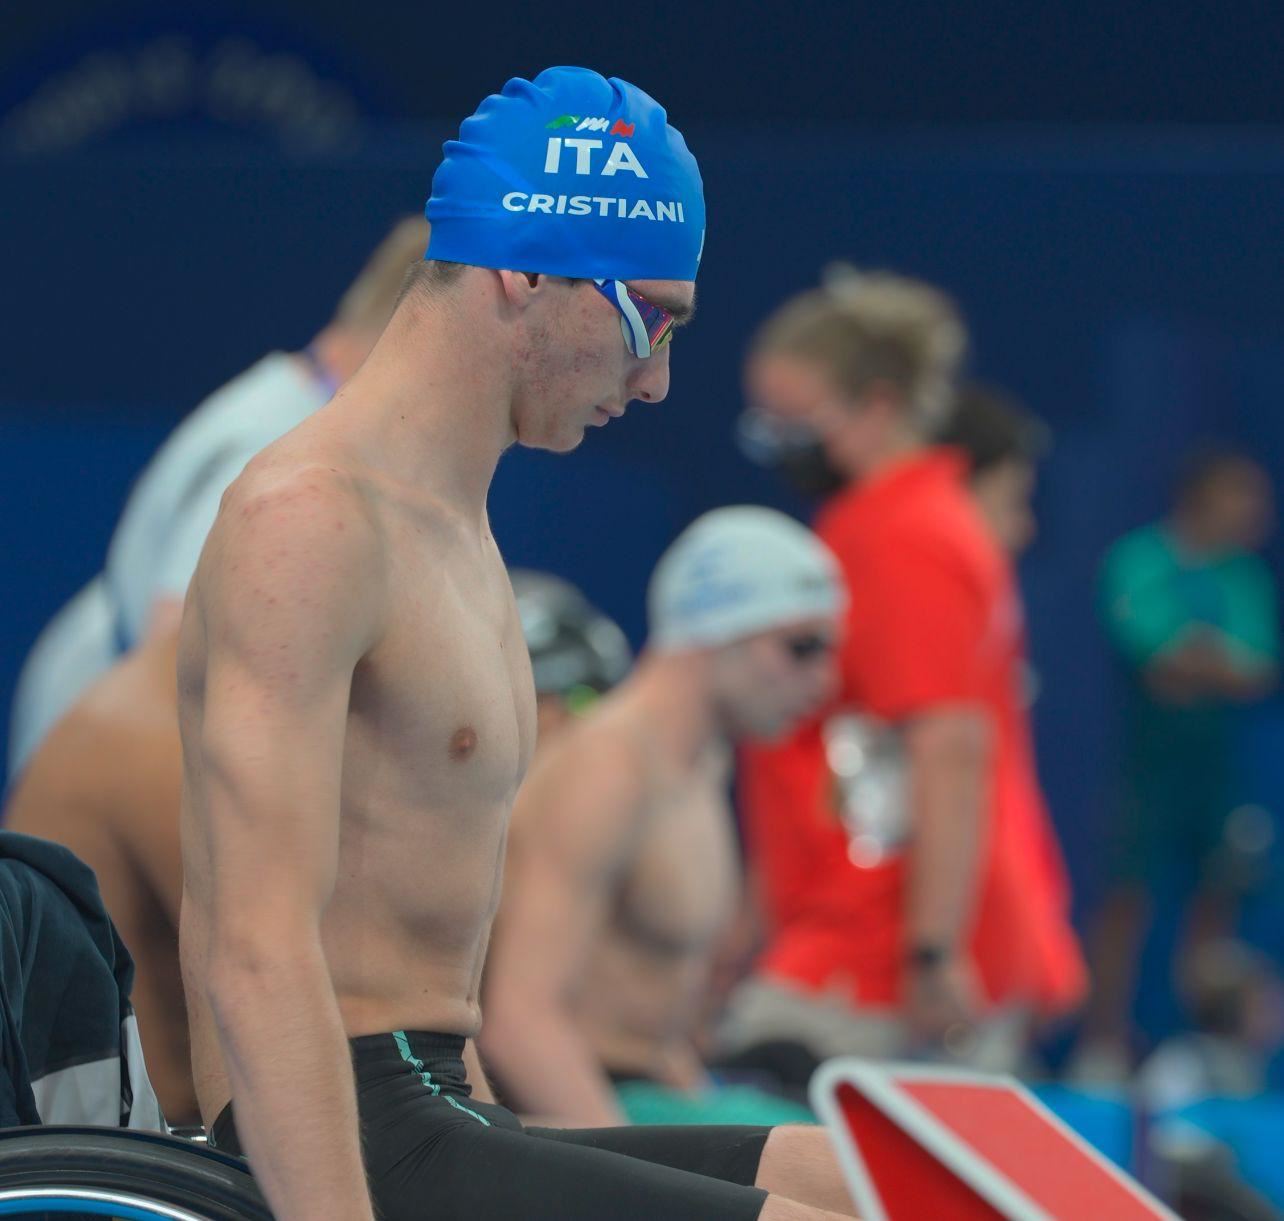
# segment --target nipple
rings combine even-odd
[[[457,730],[450,739],[449,750],[450,758],[455,761],[463,761],[470,757],[476,749],[478,738],[475,730],[469,726],[464,726]]]

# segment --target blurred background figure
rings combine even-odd
[[[742,793],[751,864],[759,879],[768,936],[754,977],[735,991],[722,1031],[721,1050],[731,1063],[780,1065],[784,1048],[801,1046],[811,1055],[942,1056],[1010,1070],[1022,1061],[1032,1018],[1066,1011],[1084,987],[1082,964],[1068,918],[1068,886],[1036,778],[1023,696],[1024,635],[1021,607],[1006,549],[1028,541],[1032,455],[1019,443],[989,444],[989,421],[1002,412],[993,402],[971,412],[966,427],[977,458],[931,444],[947,421],[966,334],[955,305],[933,286],[893,275],[838,269],[818,288],[789,301],[765,322],[751,348],[745,377],[750,406],[740,430],[747,451],[778,466],[801,490],[828,495],[815,527],[840,559],[852,596],[840,658],[841,690],[835,706],[784,744],[745,750]],[[975,474],[1005,534],[1000,540],[968,488]]]
[[[515,568],[510,574],[524,638],[530,655],[537,698],[537,749],[541,749],[557,731],[590,708],[600,696],[623,679],[632,665],[632,652],[625,635],[616,623],[594,607],[575,586],[549,573]]]
[[[1245,1179],[1250,1177],[1278,1190],[1284,1179],[1276,1154],[1284,1120],[1279,1104],[1268,1092],[1272,1066],[1284,1040],[1284,991],[1276,966],[1265,956],[1233,938],[1210,939],[1194,947],[1179,968],[1177,982],[1192,1028],[1170,1036],[1144,1061],[1134,1081],[1135,1096],[1149,1117],[1147,1151],[1151,1162],[1169,1185],[1169,1198],[1186,1221],[1277,1221],[1281,1212]],[[1251,1146],[1245,1149],[1255,1174],[1246,1176],[1235,1147],[1248,1145],[1242,1133],[1252,1127],[1260,1150],[1274,1163],[1264,1174]]]
[[[175,631],[188,584],[223,493],[253,455],[322,406],[363,361],[390,318],[408,268],[424,255],[429,232],[426,220],[412,216],[399,222],[372,254],[338,304],[332,319],[301,352],[271,352],[200,404],[172,434],[136,480],[108,548],[104,568],[61,609],[34,643],[21,672],[13,702],[8,763],[10,778],[15,777],[42,738],[85,688],[148,634]]]
[[[1221,449],[1194,454],[1179,478],[1168,517],[1118,539],[1106,556],[1101,573],[1100,611],[1126,686],[1115,810],[1111,826],[1110,889],[1098,914],[1092,938],[1093,992],[1072,1074],[1081,1081],[1118,1081],[1132,1069],[1131,1009],[1137,964],[1155,889],[1174,880],[1195,892],[1187,910],[1182,960],[1189,961],[1206,939],[1226,936],[1233,928],[1244,875],[1243,822],[1261,815],[1243,805],[1243,779],[1237,774],[1235,729],[1236,707],[1263,699],[1275,686],[1278,660],[1277,595],[1271,574],[1254,551],[1265,542],[1273,523],[1272,489],[1264,470],[1245,454]]]
[[[1272,1061],[1284,1042],[1284,990],[1275,967],[1265,956],[1234,938],[1211,938],[1194,947],[1179,969],[1178,985],[1193,1027],[1162,1042],[1141,1065],[1135,1085],[1148,1111],[1152,1113],[1167,1111],[1209,1098],[1252,1098],[1266,1091]]]
[[[742,506],[715,510],[694,522],[662,556],[649,583],[647,648],[633,672],[584,716],[543,743],[512,817],[503,900],[488,962],[482,1049],[510,1106],[582,1127],[621,1122],[772,1123],[806,1118],[805,1110],[745,1091],[716,1091],[695,1045],[714,959],[738,909],[740,864],[728,800],[733,744],[747,736],[778,738],[832,696],[838,623],[847,598],[835,560],[809,530],[775,510]]]
[[[1032,504],[1039,462],[1050,447],[1050,432],[1044,424],[999,388],[967,381],[959,387],[946,420],[935,439],[937,444],[961,450],[967,459],[969,487],[994,537],[1016,558],[1033,543],[1038,529]]]

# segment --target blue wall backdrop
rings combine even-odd
[[[430,118],[456,114],[509,75],[526,74],[551,63],[585,63],[645,85],[688,122],[697,117],[713,121],[868,122],[1086,121],[1277,122],[1284,118],[1278,71],[1284,10],[1270,0],[1214,5],[1198,0],[1080,0],[1071,6],[1027,0],[897,0],[812,0],[783,6],[712,0],[647,8],[580,0],[536,4],[497,0],[484,4],[398,4],[383,0],[184,0],[47,0],[7,6],[0,41],[0,113],[34,100],[63,114],[35,123],[42,139],[75,139],[74,100],[96,90],[108,103],[93,125],[207,113],[237,123],[257,114],[303,138],[336,142],[360,113]],[[144,59],[147,88],[122,98],[120,72]],[[203,67],[219,70],[213,97],[191,87]]]
[[[696,513],[718,504],[751,500],[806,511],[733,451],[740,357],[751,328],[786,294],[809,284],[832,258],[924,275],[956,294],[973,324],[973,372],[1011,388],[1052,424],[1057,439],[1038,494],[1043,534],[1024,567],[1034,658],[1043,680],[1037,718],[1042,771],[1084,905],[1094,898],[1109,776],[1111,670],[1092,616],[1094,567],[1110,539],[1159,512],[1177,456],[1210,436],[1246,443],[1284,480],[1284,268],[1277,228],[1284,211],[1284,137],[1265,127],[925,125],[922,119],[1276,119],[1274,9],[1174,35],[1172,23],[1204,12],[1179,3],[1128,25],[1111,6],[1088,4],[1075,37],[1044,23],[1016,54],[1026,6],[982,5],[950,44],[919,41],[927,6],[882,15],[824,3],[770,27],[743,20],[744,6],[712,3],[632,43],[588,29],[588,6],[557,5],[544,22],[491,20],[493,38],[479,51],[470,14],[357,21],[350,5],[191,6],[180,20],[162,7],[120,3],[111,16],[89,3],[15,15],[0,51],[0,491],[6,588],[0,603],[0,731],[21,657],[44,621],[98,565],[129,482],[167,430],[204,395],[268,350],[305,344],[387,224],[421,205],[448,126],[421,116],[464,113],[510,72],[578,58],[633,77],[665,99],[704,167],[710,219],[697,324],[674,347],[671,398],[594,434],[570,457],[513,452],[502,463],[492,499],[495,531],[512,563],[555,569],[579,583],[639,641],[646,572],[668,541]],[[1284,717],[1266,708],[1249,733],[1253,797],[1284,807]],[[1263,939],[1280,938],[1284,914],[1265,903],[1253,917]]]

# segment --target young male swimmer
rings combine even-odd
[[[358,367],[393,312],[408,270],[420,261],[429,236],[425,219],[401,220],[377,247],[338,303],[333,320],[313,342],[311,355],[273,352],[213,395],[182,422],[140,474],[114,534],[104,572],[59,615],[34,651],[19,688],[35,701],[15,700],[15,732],[30,748],[3,814],[6,827],[62,843],[94,870],[110,915],[135,961],[133,999],[148,1070],[167,1121],[178,1126],[199,1123],[178,954],[181,884],[179,813],[182,774],[175,669],[181,602],[224,491],[254,454],[322,406],[338,381]],[[37,713],[24,723],[19,704]]]
[[[738,851],[727,801],[734,741],[743,737],[776,738],[820,706],[834,691],[834,648],[846,597],[835,560],[810,530],[770,508],[730,507],[706,514],[686,530],[660,560],[650,583],[650,644],[631,676],[546,746],[520,794],[512,825],[504,895],[488,965],[487,1022],[482,1048],[512,1104],[527,1112],[585,1126],[637,1118],[708,1119],[806,1113],[748,1090],[714,1091],[693,1042],[713,961],[737,910],[740,887]]]
[[[246,1153],[278,1221],[515,1218],[803,1219],[851,1214],[836,1161],[820,1129],[532,1130],[489,1100],[470,1048],[482,1024],[477,990],[500,886],[508,815],[534,746],[535,696],[511,588],[487,521],[486,496],[501,452],[514,442],[565,452],[636,399],[659,403],[669,390],[667,337],[691,312],[705,219],[697,164],[657,103],[632,85],[578,68],[555,68],[489,97],[446,148],[427,209],[433,228],[427,261],[365,364],[327,406],[254,460],[226,496],[190,588],[180,637],[179,691],[184,760],[182,953],[198,1096],[216,1146]],[[569,194],[585,189],[615,198],[680,200],[685,220],[505,210],[505,193]]]

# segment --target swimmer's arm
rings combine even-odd
[[[745,882],[737,898],[736,910],[723,933],[716,941],[706,984],[692,1027],[691,1054],[691,1080],[696,1080],[694,1073],[698,1066],[699,1082],[695,1085],[678,1086],[685,1089],[703,1088],[709,1084],[709,1073],[703,1062],[714,1054],[714,1032],[734,987],[751,973],[752,963],[765,939],[761,900],[759,894],[761,883],[750,859]]]
[[[278,1221],[371,1221],[373,1215],[362,1162],[350,1053],[321,942],[321,917],[337,882],[341,769],[352,671],[381,630],[382,557],[356,497],[330,474],[304,473],[266,495],[230,498],[210,540],[192,609],[203,617],[207,646],[204,721],[196,749],[205,780],[210,932],[205,984],[235,1102],[238,1134]]]
[[[573,739],[540,764],[519,796],[513,819],[514,847],[488,969],[488,990],[484,1048],[517,1108],[579,1126],[611,1126],[624,1121],[608,1079],[574,1016],[573,1001],[592,949],[606,927],[611,892],[629,848],[643,799],[642,770],[634,750],[629,744],[597,743],[581,752]]]

